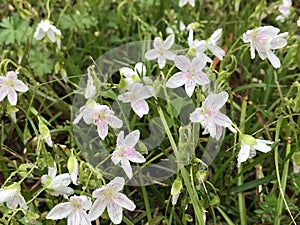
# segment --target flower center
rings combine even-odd
[[[202,116],[203,114],[206,119],[207,119],[214,115],[216,113],[214,111],[210,111],[209,109],[205,107],[201,112]]]
[[[259,42],[263,44],[264,43],[266,43],[267,39],[265,34],[259,34],[257,35],[256,36],[256,40]]]
[[[14,80],[12,79],[8,79],[3,83],[7,86],[13,87],[14,85]]]
[[[110,199],[114,198],[115,194],[116,194],[114,190],[111,188],[107,188],[107,189],[103,191],[103,194],[106,199]]]

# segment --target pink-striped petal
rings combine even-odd
[[[116,204],[112,201],[108,201],[107,205],[107,209],[109,217],[114,224],[120,224],[122,220],[122,210],[121,206],[120,206]]]
[[[132,168],[128,159],[124,159],[124,157],[121,161],[121,165],[125,173],[129,179],[131,179],[133,175]]]
[[[8,100],[12,106],[15,106],[17,103],[17,94],[16,92],[13,88],[9,88],[8,90],[7,97],[8,95]]]
[[[128,147],[133,148],[137,143],[140,137],[140,132],[139,130],[135,130],[135,131],[129,133],[125,138],[124,144]]]
[[[139,100],[141,101],[132,102],[131,105],[132,108],[135,113],[141,118],[144,117],[142,116],[148,114],[149,110],[149,107],[146,101],[144,100]]]
[[[133,201],[132,201],[125,195],[121,193],[117,193],[114,199],[113,200],[115,204],[117,204],[123,208],[124,208],[131,211],[135,210],[136,206]]]
[[[103,199],[97,198],[93,204],[90,210],[89,211],[89,217],[91,221],[93,221],[100,217],[104,211],[107,205],[107,201]]]

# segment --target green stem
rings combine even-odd
[[[233,223],[233,222],[223,210],[218,206],[217,209],[219,212],[223,217],[229,225],[235,225],[235,223]]]
[[[245,199],[244,192],[239,192],[238,195],[239,209],[239,213],[240,217],[241,225],[247,225],[247,217]],[[241,111],[240,124],[240,129],[241,133],[244,133],[245,126],[244,125],[245,120],[246,116],[247,100],[245,99],[243,99]],[[243,185],[244,181],[243,172],[243,167],[242,163],[238,169],[239,178],[238,176],[238,186],[239,186]]]
[[[196,224],[206,225],[204,223],[203,217],[203,213],[201,209],[201,205],[200,201],[198,197],[198,194],[194,188],[193,190],[193,184],[192,186],[190,175],[184,166],[183,168],[179,168],[181,172],[182,177],[183,177],[186,188],[193,205],[196,217]],[[163,124],[164,128],[166,132],[172,148],[175,154],[177,161],[178,163],[179,161],[179,150],[178,152],[177,146],[172,135],[168,126],[163,112],[159,106],[157,106],[157,109]]]
[[[148,222],[148,224],[152,224],[152,220],[151,209],[149,202],[148,195],[146,189],[146,188],[143,183],[143,177],[142,179],[141,174],[140,176],[141,188],[142,192],[145,205],[147,218]]]
[[[50,20],[51,13],[50,8],[50,0],[47,0],[46,6],[47,12],[47,19]]]
[[[297,224],[294,219],[289,208],[285,198],[285,192],[288,174],[288,170],[290,159],[287,159],[284,165],[283,171],[281,179],[280,180],[279,167],[279,158],[278,145],[277,145],[274,152],[275,162],[276,175],[279,188],[280,192],[280,194],[278,198],[276,207],[274,225],[280,225],[280,219],[282,212],[283,204],[284,202],[285,206],[289,213],[291,219],[294,224]],[[280,117],[277,124],[276,128],[275,141],[279,141],[279,137],[281,125],[283,118],[284,117]],[[286,156],[288,156],[290,152],[291,148],[291,139],[289,136],[286,148]]]

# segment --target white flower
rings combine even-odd
[[[122,208],[132,211],[136,208],[134,202],[129,199],[125,194],[119,193],[123,188],[125,182],[124,178],[120,177],[116,177],[105,186],[95,190],[92,194],[94,198],[97,198],[93,204],[89,212],[89,216],[91,221],[95,220],[100,216],[101,216],[106,207],[109,216],[111,220],[114,224],[120,224],[122,220]]]
[[[188,3],[193,7],[195,6],[195,0],[179,0],[179,7],[182,7]]]
[[[181,70],[182,71],[176,73],[167,81],[166,86],[170,88],[176,88],[185,85],[185,90],[188,96],[191,97],[193,93],[196,86],[196,84],[201,85],[209,84],[209,80],[205,73],[201,70],[204,68],[205,64],[201,57],[196,57],[191,60],[193,61],[190,61],[188,57],[184,56],[177,56],[174,61],[177,68]]]
[[[241,137],[241,147],[240,151],[238,155],[238,162],[237,166],[239,167],[241,163],[246,161],[249,158],[251,158],[255,156],[257,150],[261,152],[266,153],[270,151],[271,150],[271,146],[268,146],[274,143],[273,141],[264,140],[260,139],[254,139],[252,136],[243,134]]]
[[[124,138],[124,131],[121,131],[118,136],[117,141],[117,145],[116,149],[113,153],[111,159],[115,165],[116,165],[121,162],[121,166],[129,179],[131,179],[133,175],[132,169],[130,163],[130,162],[141,163],[145,162],[146,160],[142,155],[142,154],[135,150],[134,146],[136,145],[139,140],[140,134],[139,130],[136,130],[130,133]]]
[[[146,52],[145,57],[148,60],[153,60],[157,58],[158,60],[159,68],[162,69],[163,69],[166,63],[166,59],[170,60],[174,60],[176,54],[168,50],[172,47],[172,46],[174,42],[174,36],[172,33],[170,36],[169,35],[163,43],[162,39],[159,37],[157,37],[155,38],[153,43],[154,49],[151,49]]]
[[[222,127],[226,127],[230,129],[232,132],[236,132],[234,128],[232,126],[232,121],[224,114],[219,111],[225,104],[228,98],[228,93],[224,91],[217,94],[209,94],[208,96],[203,103],[201,108],[196,108],[195,111],[190,114],[190,120],[195,123],[200,122],[201,124],[205,129],[206,130],[202,133],[205,134],[210,133],[210,136],[218,140],[220,139],[223,130]]]
[[[56,42],[58,46],[58,48],[60,48],[61,40],[60,41],[61,35],[61,31],[58,29],[53,25],[51,25],[49,20],[42,20],[38,25],[34,34],[34,38],[38,40],[39,40],[43,39],[45,35],[47,35],[50,41],[54,43]]]
[[[43,175],[41,178],[41,183],[55,196],[62,195],[66,195],[66,196],[70,195],[74,193],[73,189],[67,186],[71,183],[71,178],[69,174],[67,173],[61,174],[57,176],[56,177],[57,170],[56,165],[55,163],[54,167],[48,167],[48,175]]]
[[[23,210],[27,210],[28,208],[26,204],[26,202],[24,198],[21,194],[20,192],[20,188],[19,184],[15,183],[17,184],[13,184],[8,187],[4,189],[0,189],[0,203],[2,204],[5,202],[8,208],[12,209],[16,209],[18,206],[22,207]]]
[[[297,26],[300,27],[300,16],[297,21]]]
[[[13,71],[8,71],[5,77],[0,76],[0,101],[4,101],[3,100],[7,95],[9,103],[13,106],[15,106],[17,103],[17,92],[24,92],[28,91],[28,88],[21,80],[17,79],[17,74]]]
[[[146,85],[147,86],[145,86],[139,83],[135,83],[131,85],[130,84],[129,90],[126,92],[118,96],[118,99],[123,102],[126,103],[130,102],[132,110],[140,117],[143,117],[143,115],[148,114],[149,110],[149,106],[145,100],[155,95],[154,87]]]
[[[89,197],[82,195],[84,196],[71,196],[68,202],[61,203],[57,205],[50,211],[46,217],[46,219],[55,220],[64,219],[62,218],[67,218],[67,224],[70,225],[91,225],[91,221],[86,211],[90,209],[92,205],[91,199]]]
[[[94,124],[97,126],[97,130],[99,137],[103,140],[104,140],[108,133],[108,125],[114,128],[121,128],[123,124],[122,120],[121,120],[115,116],[113,111],[109,109],[110,108],[106,105],[101,105],[97,103],[93,105],[93,107],[85,111],[85,115],[83,117],[86,123],[89,124]]]
[[[142,62],[138,62],[135,66],[133,71],[132,69],[128,67],[124,67],[120,68],[120,73],[125,77],[126,85],[128,88],[131,84],[135,83],[139,83],[142,81],[146,84],[151,84],[152,82],[152,80],[150,78],[146,77],[146,73],[147,71],[145,66]]]
[[[86,124],[90,124],[90,121],[88,117],[94,110],[95,106],[99,103],[97,103],[92,99],[88,99],[85,105],[81,107],[80,108],[73,122],[73,124],[78,124],[81,119],[83,118],[83,119]]]
[[[281,14],[282,15],[277,16],[276,19],[277,21],[284,22],[289,16],[291,12],[291,8],[292,4],[291,0],[283,0],[281,5],[280,5],[278,9]]]
[[[190,29],[189,32],[188,40],[189,50],[189,54],[193,56],[195,55],[195,56],[199,57],[205,62],[210,62],[211,64],[212,60],[203,52],[205,52],[207,48],[207,45],[206,41],[202,40],[200,41],[196,39],[194,41],[193,29]]]
[[[274,68],[279,68],[281,65],[279,58],[274,54],[273,50],[282,48],[283,47],[287,45],[287,42],[285,38],[286,38],[288,34],[287,32],[279,34],[277,34],[281,31],[279,29],[272,26],[265,26],[250,30],[249,30],[245,33],[244,33],[242,38],[245,43],[250,43],[251,60],[255,58],[255,51],[256,49],[261,59],[263,60],[267,58],[270,61]]]
[[[85,93],[84,95],[86,99],[88,99],[93,98],[96,94],[96,88],[94,84],[93,77],[90,75],[88,75],[87,85],[85,89]]]
[[[222,48],[217,45],[219,40],[220,40],[222,33],[222,29],[220,28],[215,31],[214,32],[208,40],[207,43],[207,47],[219,60],[223,60],[224,55],[225,57],[225,52]]]

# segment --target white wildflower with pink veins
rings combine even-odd
[[[103,140],[104,140],[108,133],[108,125],[114,128],[121,128],[123,125],[123,121],[118,118],[114,115],[114,111],[110,110],[110,108],[106,105],[101,105],[97,103],[95,104],[94,104],[93,108],[88,109],[83,117],[84,119],[87,124],[94,124],[97,126],[97,130],[99,137]]]
[[[194,32],[192,28],[191,30],[190,28],[189,33],[188,39],[189,51],[188,55],[189,54],[193,56],[196,55],[194,56],[200,57],[203,61],[211,63],[213,61],[204,53],[207,49],[207,45],[206,41],[202,40],[200,41],[196,39],[194,41]]]
[[[157,58],[158,60],[158,64],[160,69],[163,69],[166,63],[166,59],[170,60],[174,60],[176,54],[169,50],[172,46],[174,43],[174,36],[173,34],[169,36],[168,36],[164,42],[162,40],[159,36],[155,38],[153,43],[154,49],[152,49],[148,50],[145,54],[145,58],[148,60],[153,60]]]
[[[277,21],[284,22],[289,16],[291,12],[292,2],[291,0],[283,0],[281,5],[278,7],[278,11],[282,14],[278,16],[276,18]]]
[[[54,43],[56,42],[59,49],[61,46],[61,31],[51,24],[49,20],[42,20],[38,25],[34,34],[34,38],[38,40],[41,40],[47,35],[50,41]]]
[[[250,47],[251,59],[255,59],[255,49],[258,53],[260,58],[263,60],[267,58],[271,63],[274,68],[278,68],[282,65],[278,57],[274,54],[273,50],[282,48],[287,45],[287,41],[286,38],[289,34],[287,32],[279,34],[280,30],[278,28],[271,26],[264,26],[251,30],[249,30],[245,33],[244,33],[242,38],[245,43],[250,43]]]
[[[90,198],[86,196],[82,195],[83,196],[71,196],[68,202],[61,203],[57,205],[50,211],[46,217],[46,219],[55,220],[64,219],[62,218],[67,218],[67,225],[91,225],[91,221],[86,211],[90,209],[92,205],[92,202]]]
[[[130,164],[130,161],[136,163],[142,163],[146,161],[146,160],[142,155],[141,153],[137,151],[134,147],[138,142],[139,140],[140,134],[139,130],[136,130],[130,133],[124,138],[124,131],[121,131],[118,136],[117,141],[117,145],[116,149],[113,153],[111,159],[115,165],[119,164],[121,161],[121,166],[129,179],[131,179],[133,175],[132,168]]]
[[[271,145],[275,142],[261,139],[256,139],[254,138],[250,135],[242,134],[241,137],[241,148],[238,155],[238,162],[237,167],[240,167],[241,163],[247,161],[249,157],[250,158],[253,158],[256,154],[256,150],[265,153],[269,152],[272,149],[270,145]]]
[[[196,108],[195,111],[190,114],[190,119],[193,123],[197,123],[200,122],[201,124],[205,129],[203,133],[204,134],[205,134],[209,133],[211,137],[212,137],[218,140],[221,138],[223,127],[228,128],[233,132],[236,133],[236,131],[232,126],[232,121],[224,114],[219,111],[225,104],[227,102],[228,96],[227,92],[224,91],[217,94],[209,94],[207,98],[205,100],[200,108]]]
[[[15,106],[17,103],[17,92],[27,92],[28,90],[28,88],[21,80],[17,79],[17,74],[13,71],[8,71],[6,75],[6,77],[0,76],[0,101],[4,101],[2,100],[7,96],[9,103],[13,106]]]
[[[54,167],[48,167],[48,175],[43,175],[41,178],[41,183],[55,196],[61,195],[68,196],[73,194],[74,192],[74,190],[68,186],[71,182],[71,177],[68,173],[64,173],[59,175],[55,175],[57,174],[57,170],[56,163],[54,163]]]
[[[20,190],[21,189],[19,184],[17,183],[15,183],[11,185],[4,189],[0,189],[0,204],[6,203],[7,207],[11,209],[16,209],[19,205],[23,210],[23,211],[28,209],[28,207],[26,204],[26,202],[23,196],[21,195]]]
[[[118,98],[121,101],[125,103],[130,103],[133,110],[140,118],[149,113],[149,107],[145,99],[147,99],[153,96],[155,96],[155,91],[153,87],[149,85],[144,85],[140,83],[132,83],[128,88],[127,92],[124,93],[119,95]]]
[[[132,211],[136,208],[134,202],[129,199],[125,194],[119,193],[123,188],[126,180],[122,177],[116,177],[111,181],[107,185],[93,191],[92,195],[96,199],[91,208],[89,212],[89,216],[91,221],[95,220],[103,214],[106,207],[107,209],[108,215],[111,220],[114,224],[120,224],[122,221],[122,214],[123,216],[122,208]]]
[[[188,57],[184,56],[177,56],[174,61],[177,68],[181,70],[181,72],[177,72],[167,81],[166,86],[170,88],[177,88],[183,85],[185,85],[185,90],[188,96],[191,97],[197,84],[202,85],[209,84],[209,80],[205,73],[201,70],[205,67],[206,62],[202,60],[202,57],[196,57],[192,59],[192,62]]]

